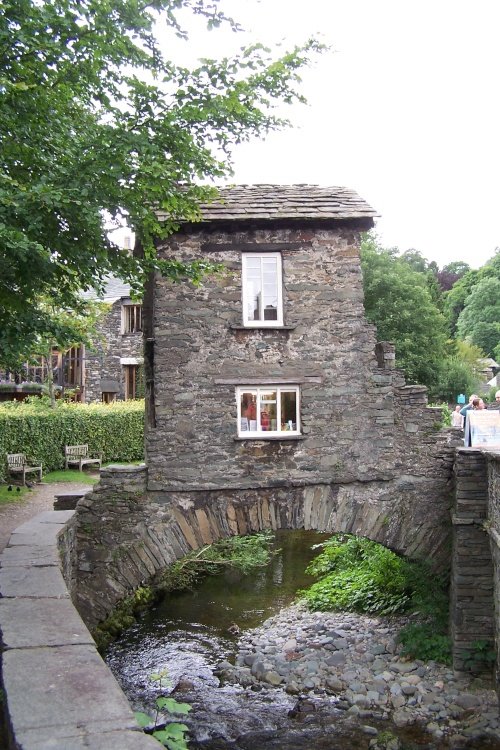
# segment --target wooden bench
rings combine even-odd
[[[88,443],[81,445],[77,445],[65,446],[64,450],[65,452],[65,469],[67,470],[70,465],[78,465],[79,471],[83,471],[83,466],[95,464],[100,468],[102,461],[102,454],[93,457],[89,455]]]
[[[42,466],[30,466],[25,453],[17,453],[15,454],[7,454],[7,464],[8,472],[13,475],[22,475],[22,484],[26,485],[26,475],[30,473],[36,472],[40,475],[38,481],[42,481]]]

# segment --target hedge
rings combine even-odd
[[[103,453],[103,462],[127,462],[141,460],[144,455],[144,401],[129,401],[89,405],[58,402],[56,409],[51,409],[44,400],[36,398],[24,403],[10,402],[0,404],[0,480],[6,478],[6,453],[25,453],[30,460],[41,463],[44,473],[64,467],[64,445],[88,444],[90,453]]]

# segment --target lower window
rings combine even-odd
[[[143,365],[124,365],[125,397],[126,400],[137,399],[144,398],[144,386]]]
[[[237,388],[238,422],[238,437],[269,437],[300,434],[299,411],[299,388],[296,386],[242,387]]]

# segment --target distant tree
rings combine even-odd
[[[456,402],[457,395],[462,394],[469,395],[477,390],[479,379],[475,367],[455,355],[456,356],[447,357],[442,361],[437,386],[432,389],[431,395],[439,400],[443,400],[449,403]]]
[[[458,318],[457,325],[457,331],[458,335],[481,348],[487,356],[493,357],[496,348],[500,342],[500,278],[484,277],[472,289],[471,293],[465,300],[464,307]]]
[[[367,235],[362,243],[361,256],[364,284],[366,315],[377,326],[378,340],[389,340],[395,343],[397,365],[405,371],[408,382],[425,384],[430,387],[437,385],[440,374],[440,366],[446,352],[446,321],[431,297],[425,273],[413,269],[411,264],[396,255],[393,249],[388,251],[381,247],[373,236]]]
[[[418,272],[424,273],[428,271],[428,263],[427,259],[423,256],[421,252],[417,250],[412,248],[400,254],[400,259],[404,262],[408,264],[414,270]]]
[[[401,261],[408,264],[413,270],[420,273],[425,277],[427,286],[434,302],[440,309],[442,305],[442,293],[437,278],[438,267],[435,261],[429,262],[427,260],[420,251],[414,249],[410,249],[398,255]]]
[[[442,271],[457,275],[459,277],[461,277],[470,270],[470,265],[463,261],[453,261],[443,266]]]
[[[470,265],[462,261],[455,261],[445,265],[440,271],[439,269],[436,275],[440,287],[442,291],[449,291],[457,281],[469,271],[470,271]]]
[[[79,309],[81,289],[102,288],[104,277],[111,272],[129,281],[137,291],[149,273],[156,270],[175,281],[186,277],[198,281],[208,266],[202,262],[186,265],[156,256],[155,238],[167,236],[184,220],[199,219],[199,203],[216,195],[212,180],[231,175],[230,153],[234,144],[282,127],[286,122],[275,114],[276,103],[304,100],[298,89],[299,71],[321,47],[314,40],[276,57],[258,43],[220,61],[205,59],[189,70],[163,55],[156,34],[161,27],[184,37],[178,19],[184,10],[205,17],[209,28],[228,22],[235,31],[239,28],[219,10],[219,0],[82,0],[5,0],[0,6],[0,317],[0,358],[15,357],[18,342],[34,341],[51,331],[52,323],[43,301],[51,297],[65,309]],[[143,251],[141,257],[133,257],[121,250],[108,236],[108,222],[115,227],[127,224],[136,234]],[[159,222],[158,209],[168,219]]]
[[[457,322],[460,315],[465,306],[466,300],[471,293],[475,285],[483,279],[490,277],[500,279],[500,249],[497,248],[493,257],[481,268],[476,270],[472,269],[467,271],[453,286],[450,291],[446,293],[444,303],[444,311],[447,318],[451,335],[455,336],[457,332]]]

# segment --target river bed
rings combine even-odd
[[[304,680],[296,690],[284,684],[269,684],[270,676],[259,675],[253,665],[256,659],[275,661],[283,674],[287,675],[287,660],[303,659],[305,672],[315,663],[319,648],[340,633],[346,643],[346,655],[362,656],[365,671],[370,639],[378,624],[385,635],[384,624],[353,615],[336,622],[337,632],[323,628],[323,615],[309,616],[290,606],[298,589],[308,586],[312,581],[303,571],[316,552],[311,547],[327,537],[313,532],[295,531],[277,533],[277,544],[280,550],[267,567],[244,577],[231,571],[206,580],[194,591],[171,595],[148,611],[108,649],[106,660],[135,709],[153,713],[154,701],[159,694],[173,691],[177,700],[189,702],[194,709],[182,721],[190,727],[190,750],[328,750],[362,750],[370,748],[385,731],[399,738],[399,748],[412,749],[470,748],[500,750],[500,742],[491,733],[494,717],[488,725],[489,736],[472,731],[469,736],[455,732],[441,734],[437,713],[435,735],[405,721],[398,727],[389,720],[390,713],[381,702],[369,711],[359,696],[351,701],[341,700],[321,683],[309,690]],[[306,622],[318,643],[311,643],[310,633],[304,641],[302,654],[295,638],[295,653],[283,651],[283,641],[292,642]],[[354,684],[358,678],[352,667],[342,667],[348,679],[339,694],[343,698],[349,697],[349,678]],[[160,685],[150,679],[150,674],[164,669],[168,670],[168,684]],[[339,638],[333,651],[325,651],[323,667],[334,652],[339,658]],[[321,645],[316,636],[324,631],[335,634]],[[394,639],[390,632],[384,641],[390,653]],[[397,660],[393,654],[386,653],[388,663]],[[230,633],[235,623],[241,633]]]

